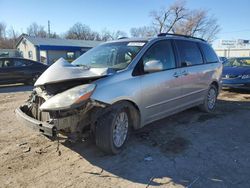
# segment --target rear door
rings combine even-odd
[[[183,86],[182,89],[182,102],[184,106],[188,106],[203,101],[204,97],[204,95],[208,87],[208,82],[212,79],[208,77],[208,70],[204,63],[203,57],[199,46],[197,42],[186,40],[175,40],[175,43],[177,47],[179,55],[180,62],[179,63]]]
[[[4,82],[4,84],[11,83],[15,82],[16,76],[17,78],[17,73],[15,69],[13,59],[9,58],[1,58],[0,61],[0,81],[3,85]]]
[[[140,62],[142,66],[148,61],[155,60],[159,61],[163,63],[164,69],[163,71],[151,73],[144,73],[140,76],[141,82],[141,86],[143,109],[143,118],[142,120],[144,124],[148,123],[161,118],[173,112],[178,109],[179,105],[178,100],[181,95],[181,78],[176,76],[180,73],[176,69],[176,57],[173,49],[172,40],[163,40],[157,42],[150,47],[143,56]]]
[[[29,80],[32,76],[32,72],[33,72],[32,68],[30,66],[33,64],[29,61],[24,59],[14,59],[13,62],[14,60],[14,65],[16,69],[16,79],[21,82],[21,81],[25,81]]]

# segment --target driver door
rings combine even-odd
[[[171,40],[163,40],[157,42],[151,46],[141,59],[141,63],[145,64],[146,62],[151,61],[160,61],[163,65],[164,70],[156,72],[148,73],[144,72],[144,73],[141,77],[141,86],[143,110],[143,116],[142,120],[144,124],[160,119],[172,113],[176,110],[182,105],[178,103],[178,99],[181,97],[182,81],[179,75],[179,71],[176,67],[176,59]]]
[[[16,76],[17,78],[17,73],[15,67],[14,69],[14,64],[13,59],[9,58],[5,58],[7,59],[1,59],[0,62],[0,81],[2,84],[6,84],[15,82]]]

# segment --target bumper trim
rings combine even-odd
[[[16,116],[19,121],[23,124],[43,134],[51,137],[55,137],[56,135],[56,127],[54,125],[44,122],[42,122],[31,117],[25,114],[21,109],[23,107],[18,107],[15,111]]]
[[[236,88],[243,89],[250,89],[250,85],[242,84],[223,84],[223,86],[222,84],[223,88],[235,88],[238,89]]]

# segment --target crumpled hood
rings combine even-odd
[[[223,69],[223,75],[237,75],[250,74],[250,68],[246,67],[228,66],[224,66]]]
[[[35,83],[34,86],[38,86],[47,84],[52,83],[56,83],[65,81],[69,80],[85,78],[96,78],[101,77],[115,73],[108,68],[88,68],[75,66],[65,60],[66,59],[61,58],[58,60],[45,71],[38,79]]]

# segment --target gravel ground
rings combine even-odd
[[[0,187],[126,187],[220,187],[250,187],[250,92],[242,91],[223,91],[219,97],[217,108],[215,114],[205,114],[194,108],[156,122],[134,133],[131,137],[125,149],[121,154],[114,156],[108,156],[98,150],[91,140],[75,144],[71,144],[63,139],[59,140],[59,146],[57,141],[51,141],[46,137],[34,132],[21,124],[15,118],[14,109],[26,100],[32,88],[25,86],[5,86],[0,88]]]

